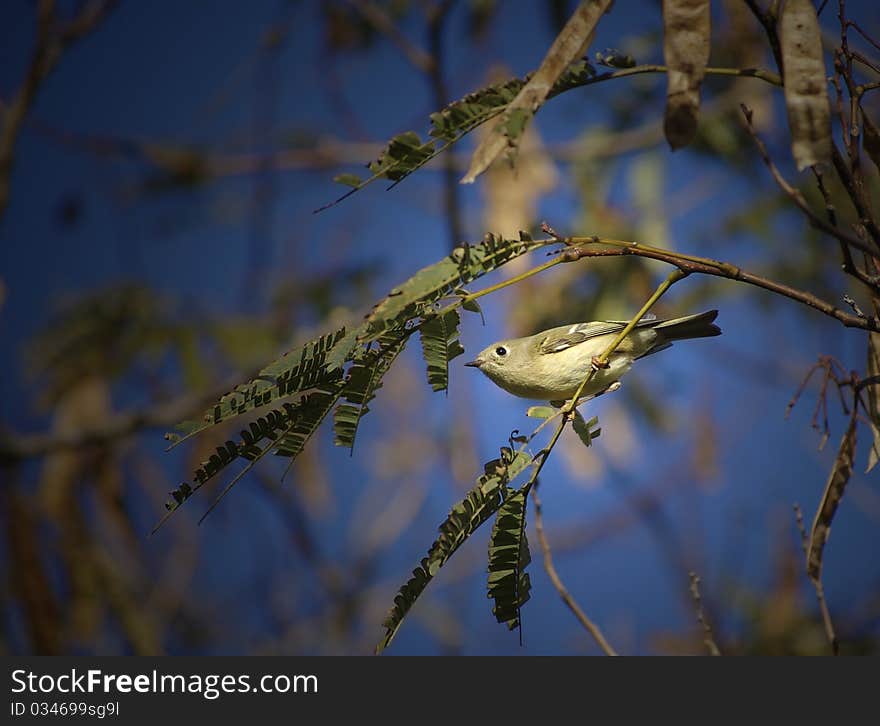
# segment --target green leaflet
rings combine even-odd
[[[449,361],[462,354],[464,350],[459,341],[459,332],[458,328],[460,320],[457,310],[450,310],[444,313],[424,318],[420,326],[421,340],[423,356],[427,366],[427,378],[434,392],[448,390],[448,367]]]
[[[526,414],[529,417],[543,419],[547,419],[557,414],[559,410],[550,406],[532,406],[527,409]]]
[[[352,360],[358,344],[357,337],[357,329],[346,333],[325,355],[324,362],[327,372],[331,372],[338,368],[342,368],[346,362]]]
[[[361,185],[362,181],[358,175],[347,173],[345,174],[340,174],[334,177],[332,181],[343,185],[357,188]]]
[[[526,520],[526,500],[529,486],[507,495],[496,516],[489,544],[489,557],[487,595],[494,600],[493,612],[499,623],[505,623],[511,631],[521,625],[521,608],[529,599],[531,585],[529,575],[524,571],[531,560],[528,543],[525,532]]]
[[[285,403],[282,407],[271,410],[250,423],[247,428],[241,430],[239,441],[228,440],[223,446],[217,447],[214,453],[196,469],[190,482],[183,482],[172,492],[165,505],[167,513],[155,530],[177,509],[205,484],[238,458],[246,459],[248,463],[227,486],[208,511],[231,489],[237,481],[271,450],[275,449],[277,454],[294,458],[337,400],[342,390],[341,372],[337,372],[333,380],[325,384],[322,389],[304,396],[295,403]]]
[[[636,65],[636,61],[633,56],[611,48],[606,48],[604,52],[596,51],[594,57],[598,64],[618,69],[631,68]]]
[[[262,458],[283,430],[292,425],[291,413],[286,409],[293,404],[285,404],[285,409],[273,409],[249,424],[249,428],[241,430],[239,442],[229,440],[223,446],[217,447],[214,454],[200,464],[194,473],[192,481],[182,482],[177,488],[170,492],[170,497],[165,504],[166,514],[154,528],[153,532],[157,531],[168,518],[176,510],[207,482],[239,457],[247,459],[250,463],[234,478],[233,483],[254,464]]]
[[[464,288],[460,288],[454,291],[454,294],[462,297],[461,307],[466,311],[479,314],[483,325],[485,326],[485,317],[482,308],[476,300],[468,297],[469,293]],[[525,240],[525,232],[520,232],[520,240]],[[531,241],[530,236],[527,241]]]
[[[353,188],[334,203],[380,178],[386,178],[395,184],[402,180],[475,128],[493,117],[511,101],[525,82],[515,78],[475,92],[430,115],[431,125],[428,139],[423,141],[417,133],[408,131],[391,138],[376,160],[367,165],[372,175],[363,180],[352,174],[339,175],[334,181]]]
[[[338,386],[332,390],[318,391],[309,394],[302,399],[302,404],[292,428],[285,431],[279,440],[275,451],[276,455],[292,459],[287,468],[301,452],[308,440],[317,429],[338,400],[342,392],[342,387]]]
[[[413,571],[413,575],[400,589],[395,597],[393,605],[383,624],[386,629],[386,634],[375,650],[378,654],[391,643],[404,618],[430,581],[445,563],[478,527],[488,520],[501,506],[504,488],[526,469],[533,458],[523,450],[514,451],[507,447],[502,447],[500,458],[488,462],[484,467],[484,474],[479,477],[474,488],[469,491],[463,500],[456,504],[439,528],[439,536],[432,545],[427,555]]]
[[[403,329],[390,332],[379,339],[379,349],[364,349],[359,356],[355,356],[354,363],[348,371],[348,378],[341,395],[348,402],[337,406],[334,415],[334,443],[338,446],[345,446],[353,450],[356,433],[361,419],[369,410],[368,404],[375,396],[375,392],[382,387],[382,379],[404,348],[408,339],[409,332]]]
[[[174,446],[202,431],[229,419],[278,400],[326,383],[339,376],[335,370],[350,354],[356,343],[354,335],[345,335],[345,327],[334,332],[320,337],[306,344],[300,351],[298,356],[288,353],[262,369],[258,375],[249,382],[237,385],[231,392],[221,397],[213,407],[205,411],[202,420],[185,421],[176,427],[179,433],[169,433],[165,436]],[[334,355],[328,365],[327,357],[332,350]]]
[[[489,234],[478,245],[463,245],[455,248],[451,254],[442,260],[420,270],[376,305],[356,334],[360,343],[377,339],[386,329],[402,326],[408,321],[425,313],[431,304],[444,297],[451,295],[456,289],[492,271],[512,259],[548,244],[546,240],[533,241],[529,238],[512,240],[500,238]]]
[[[375,161],[371,162],[368,167],[374,175],[383,177],[395,182],[399,181],[414,170],[422,166],[435,155],[436,149],[434,140],[423,143],[417,133],[410,131],[397,135],[391,139]]]
[[[504,134],[512,145],[523,133],[532,115],[525,109],[519,108],[510,112],[504,122]]]
[[[502,82],[476,91],[450,104],[445,108],[430,115],[431,125],[429,136],[447,141],[455,141],[474,128],[490,118],[514,99],[526,82],[522,79],[512,78]]]
[[[572,421],[572,427],[585,446],[590,447],[593,439],[597,438],[601,433],[601,428],[595,428],[598,423],[598,417],[593,417],[588,421],[585,420],[579,411],[575,410],[575,415]]]
[[[371,176],[363,180],[352,174],[339,175],[333,180],[351,188],[346,194],[324,207],[332,206],[379,178],[386,178],[393,182],[392,186],[398,183],[477,127],[501,113],[529,80],[530,75],[522,79],[515,78],[478,90],[450,104],[445,108],[430,115],[431,126],[428,139],[423,141],[417,133],[410,131],[392,137],[377,159],[368,165]],[[570,89],[587,84],[596,77],[595,71],[587,61],[580,61],[571,65],[555,83],[547,97],[552,97]]]

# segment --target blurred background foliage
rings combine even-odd
[[[526,132],[516,170],[497,163],[474,187],[458,187],[474,139],[455,147],[388,193],[376,184],[317,216],[311,212],[340,193],[330,180],[375,158],[387,137],[412,128],[423,134],[429,113],[483,85],[534,69],[574,3],[414,2],[107,3],[69,1],[52,8],[49,39],[88,19],[88,28],[60,47],[53,71],[38,83],[17,131],[6,203],[0,218],[1,431],[73,441],[2,462],[3,650],[9,653],[370,653],[397,587],[433,539],[433,529],[516,428],[526,428],[525,408],[454,362],[448,396],[432,396],[417,352],[409,349],[387,378],[350,458],[325,426],[281,482],[282,466],[256,467],[200,528],[195,522],[222,482],[187,504],[155,537],[148,536],[166,497],[225,434],[164,453],[163,431],[286,349],[359,318],[391,287],[464,241],[537,229],[544,218],[563,234],[605,235],[728,260],[840,304],[845,293],[869,310],[870,300],[841,272],[837,245],[808,226],[771,179],[742,124],[739,103],[747,103],[774,159],[820,214],[825,208],[811,175],[793,172],[780,91],[749,78],[706,78],[698,138],[673,156],[663,138],[664,75],[645,75],[574,90],[549,102]],[[787,423],[784,408],[818,354],[835,355],[851,369],[865,370],[864,336],[798,305],[724,280],[692,277],[661,302],[659,316],[719,307],[723,337],[675,348],[595,406],[604,434],[588,452],[567,432],[541,479],[548,534],[567,586],[623,653],[704,653],[687,574],[698,571],[706,611],[722,653],[819,654],[828,650],[790,507],[797,500],[811,517],[833,460],[809,425],[817,385],[809,386]],[[463,548],[429,587],[390,653],[595,653],[535,562],[522,646],[487,616],[484,532]],[[629,258],[565,264],[485,300],[486,327],[467,315],[461,339],[470,353],[496,339],[575,321],[630,316],[666,272],[650,260]],[[826,592],[844,653],[876,653],[880,639],[880,490],[862,449],[825,556]],[[43,35],[44,5],[21,1],[3,4],[0,37],[8,60],[0,70],[0,112],[8,123]],[[659,2],[620,0],[601,24],[591,50],[613,47],[645,64],[663,58]],[[712,66],[774,68],[767,41],[744,2],[713,2]],[[848,13],[878,37],[877,15],[868,1],[848,3]],[[829,192],[843,224],[854,219],[841,187],[829,176]],[[122,418],[119,436],[85,438],[81,435]],[[830,49],[839,37],[831,6],[821,15]],[[534,255],[506,266],[493,281],[544,261]],[[879,200],[877,169],[865,168],[871,199]],[[846,424],[831,410],[832,442]],[[880,117],[877,92],[863,103]]]

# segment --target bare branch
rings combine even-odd
[[[846,244],[850,245],[868,254],[873,254],[877,251],[860,239],[824,221],[811,210],[801,192],[790,184],[783,176],[772,160],[766,146],[757,134],[752,124],[752,111],[742,103],[741,108],[745,121],[745,127],[752,138],[764,162],[777,184],[804,214],[812,226],[824,232]]]
[[[609,656],[615,656],[619,655],[608,642],[599,627],[589,618],[567,590],[558,573],[553,562],[551,550],[544,531],[541,503],[537,493],[537,487],[533,487],[531,492],[534,508],[535,529],[539,543],[542,549],[545,569],[554,586],[565,604],[581,624],[593,638],[605,654]]]
[[[4,464],[45,455],[58,450],[78,448],[105,444],[146,429],[167,428],[187,418],[233,388],[245,377],[239,373],[209,390],[158,403],[143,409],[124,412],[115,415],[98,427],[71,434],[42,433],[38,434],[16,434],[0,432],[0,464]]]
[[[560,255],[570,261],[586,257],[607,257],[633,255],[662,261],[688,272],[715,276],[746,283],[789,298],[815,309],[841,322],[844,326],[880,332],[880,322],[873,317],[859,318],[810,293],[741,269],[735,265],[654,248],[636,243],[597,237],[587,238],[567,238],[571,245],[603,244],[616,246],[616,249],[591,249],[585,246],[573,246],[563,251]]]
[[[815,579],[810,576],[809,578],[814,587],[822,618],[826,636],[831,646],[833,655],[839,655],[839,646],[833,624],[824,594],[824,588],[820,579]],[[809,548],[809,542],[804,523],[802,512],[800,507],[797,503],[793,505],[797,525],[801,539],[804,554],[808,556]]]
[[[19,131],[43,81],[52,71],[66,48],[93,30],[116,5],[116,0],[95,0],[85,3],[78,16],[60,31],[56,29],[55,5],[53,0],[41,0],[38,9],[36,42],[29,67],[21,86],[10,103],[2,109],[2,122],[0,126],[0,219],[8,205],[10,185],[10,177],[14,159],[14,150]]]
[[[432,73],[434,68],[434,59],[430,54],[407,38],[399,29],[383,7],[371,0],[347,0],[349,4],[368,22],[379,32],[386,36],[402,53],[415,68],[426,74]]]
[[[711,656],[721,656],[722,654],[715,641],[712,629],[705,615],[702,604],[702,600],[699,588],[700,579],[694,571],[689,572],[690,584],[690,592],[695,605],[697,620],[704,632],[704,642]]]
[[[440,109],[446,107],[450,100],[444,71],[443,34],[453,4],[452,0],[442,0],[428,10],[428,42],[432,63],[427,73],[433,94],[434,107]],[[446,154],[443,159],[442,168],[444,191],[444,205],[451,248],[460,243],[464,238],[464,230],[455,157],[451,154]]]

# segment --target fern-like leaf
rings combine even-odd
[[[168,517],[210,480],[240,457],[252,462],[258,461],[285,429],[291,425],[293,404],[285,404],[285,407],[271,410],[250,423],[247,428],[242,430],[238,441],[228,440],[196,468],[191,481],[184,481],[170,493],[170,497],[165,503],[166,514],[154,529],[154,533],[166,521]]]
[[[353,450],[357,429],[362,418],[369,410],[369,402],[373,400],[376,391],[382,387],[382,379],[403,350],[408,339],[409,331],[403,330],[390,332],[379,339],[379,349],[362,348],[362,353],[355,356],[354,362],[349,370],[342,396],[347,402],[338,406],[334,414],[334,444],[347,447]]]
[[[367,405],[408,337],[417,328],[411,324],[416,318],[438,318],[445,331],[441,330],[446,359],[441,376],[434,379],[438,384],[448,376],[445,371],[448,359],[461,351],[457,340],[458,312],[446,310],[438,313],[433,307],[442,297],[452,297],[462,286],[516,257],[552,243],[547,240],[533,240],[524,233],[516,240],[505,240],[489,235],[478,245],[462,245],[441,261],[421,270],[377,304],[361,326],[351,332],[341,329],[313,340],[295,354],[286,355],[267,366],[251,381],[237,386],[206,411],[201,421],[187,421],[178,426],[179,433],[165,435],[175,445],[208,428],[250,411],[307,391],[313,391],[295,403],[286,403],[265,413],[243,430],[240,441],[228,441],[198,467],[192,481],[183,483],[173,491],[166,505],[169,515],[210,479],[239,457],[256,462],[271,449],[293,460],[343,394],[347,402],[337,411],[336,439],[351,447],[360,418],[368,411]],[[361,360],[349,367],[348,388],[342,374],[346,362],[362,359],[375,341],[379,341],[379,357],[372,361]]]
[[[357,341],[366,343],[375,340],[388,329],[402,327],[409,321],[426,314],[434,303],[442,298],[453,295],[454,291],[517,257],[548,244],[547,240],[533,240],[525,234],[521,239],[505,239],[489,234],[478,245],[463,245],[455,248],[451,254],[442,260],[420,270],[376,305],[357,332]]]
[[[424,318],[420,326],[421,340],[423,356],[427,366],[427,378],[429,383],[434,391],[448,390],[448,373],[449,361],[462,354],[464,350],[459,341],[459,332],[458,328],[460,320],[457,310],[451,310],[433,316]]]
[[[385,636],[376,648],[377,654],[388,647],[410,609],[437,572],[469,537],[499,509],[506,486],[524,471],[532,461],[532,457],[522,450],[514,451],[507,447],[503,447],[499,458],[487,463],[474,488],[470,490],[462,501],[455,505],[439,528],[439,535],[429,550],[427,555],[413,571],[413,575],[400,589],[395,597],[393,605],[383,624],[386,629]]]
[[[416,132],[408,131],[391,138],[376,160],[367,165],[372,175],[364,179],[352,174],[343,174],[333,178],[336,182],[352,188],[322,209],[332,206],[380,178],[392,180],[392,187],[460,140],[469,132],[503,112],[531,77],[513,78],[476,91],[430,115],[431,126],[424,142]],[[549,98],[576,87],[588,84],[596,78],[595,71],[587,61],[581,61],[571,65],[552,87]]]
[[[529,487],[525,487],[507,495],[496,516],[489,544],[488,575],[488,597],[494,600],[493,611],[499,623],[505,623],[511,631],[521,625],[521,607],[529,599],[531,586],[529,576],[525,570],[531,559],[525,531],[526,523],[526,499]]]
[[[299,355],[288,353],[262,369],[254,379],[235,387],[233,391],[221,397],[216,404],[205,412],[201,420],[186,421],[177,426],[177,433],[167,433],[166,438],[174,446],[208,428],[252,410],[331,381],[338,377],[338,369],[350,355],[357,342],[354,334],[346,335],[345,327],[334,332],[320,337],[308,343],[299,351]],[[327,362],[330,352],[333,357]]]
[[[309,394],[302,399],[293,427],[283,433],[278,442],[275,454],[290,459],[288,468],[302,451],[307,442],[336,404],[342,392],[342,385],[326,390],[320,390]]]
[[[341,372],[336,370],[334,379],[326,383],[323,388],[305,396],[295,403],[286,403],[281,407],[270,410],[242,429],[238,441],[229,440],[196,468],[191,481],[181,483],[171,494],[165,505],[167,512],[155,529],[203,486],[240,457],[249,462],[236,476],[212,505],[211,510],[217,503],[247,471],[273,449],[281,455],[293,458],[300,452],[305,442],[314,431],[338,399],[343,387]]]

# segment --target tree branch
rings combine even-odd
[[[704,636],[704,642],[711,656],[722,656],[721,652],[714,638],[712,629],[705,615],[702,603],[702,599],[699,587],[700,579],[694,571],[689,572],[690,584],[690,591],[695,607],[697,620],[703,630]]]
[[[835,656],[839,654],[839,645],[825,596],[823,584],[820,578],[815,578],[807,574],[814,588],[822,619],[825,632],[833,653]],[[801,540],[802,546],[805,556],[809,556],[809,538],[806,531],[801,509],[798,503],[793,505],[797,525]]]
[[[71,434],[42,433],[38,434],[20,434],[0,432],[0,465],[37,457],[63,449],[74,449],[87,446],[102,445],[145,429],[169,427],[187,418],[229,391],[244,378],[241,374],[237,374],[212,389],[199,393],[186,395],[169,401],[164,401],[145,408],[116,414],[100,426]]]
[[[608,642],[601,630],[584,612],[568,591],[558,574],[552,559],[552,553],[544,531],[541,503],[537,493],[537,487],[533,487],[531,491],[534,509],[535,528],[538,540],[542,550],[545,570],[564,603],[593,638],[605,654],[609,656],[615,656],[619,655]]]
[[[432,73],[434,65],[434,59],[430,54],[407,38],[395,24],[384,8],[371,0],[348,0],[348,4],[354,8],[370,25],[389,39],[415,68],[426,74]]]
[[[875,254],[876,250],[869,246],[864,241],[827,222],[813,212],[810,208],[801,192],[790,184],[783,176],[772,160],[766,146],[757,134],[752,124],[752,111],[742,103],[740,107],[743,114],[745,128],[753,140],[764,162],[777,184],[802,212],[812,226],[839,240],[868,254]]]
[[[565,241],[572,246],[560,253],[568,262],[585,257],[607,257],[633,255],[658,260],[677,267],[683,271],[720,277],[749,284],[789,298],[812,308],[841,322],[844,326],[880,332],[880,321],[872,317],[859,318],[810,293],[743,270],[735,265],[714,260],[686,255],[630,242],[597,237],[588,238],[570,237]],[[617,249],[590,249],[585,246],[590,244],[609,245]]]
[[[633,242],[596,236],[586,237],[551,237],[543,241],[547,245],[563,243],[567,246],[556,259],[492,286],[461,297],[456,306],[507,287],[561,263],[572,262],[589,257],[616,257],[632,255],[658,260],[677,267],[683,272],[709,275],[749,284],[788,298],[810,307],[841,322],[844,326],[880,332],[880,321],[873,317],[851,314],[810,293],[744,270],[736,265],[703,257],[681,253]],[[591,249],[590,245],[605,245],[603,249]]]
[[[0,219],[8,204],[15,145],[21,127],[43,81],[51,73],[65,49],[94,29],[116,4],[116,0],[96,0],[86,3],[78,15],[60,31],[55,30],[55,4],[53,0],[41,0],[38,7],[37,28],[37,38],[29,67],[22,84],[12,101],[2,109],[2,123],[0,127]]]
[[[449,102],[449,93],[444,75],[443,32],[454,0],[442,0],[428,11],[428,41],[432,62],[427,73],[433,95],[433,105],[438,109],[446,107]],[[445,154],[442,166],[444,197],[444,203],[451,249],[464,239],[464,233],[459,192],[458,176],[455,158],[450,154]]]

